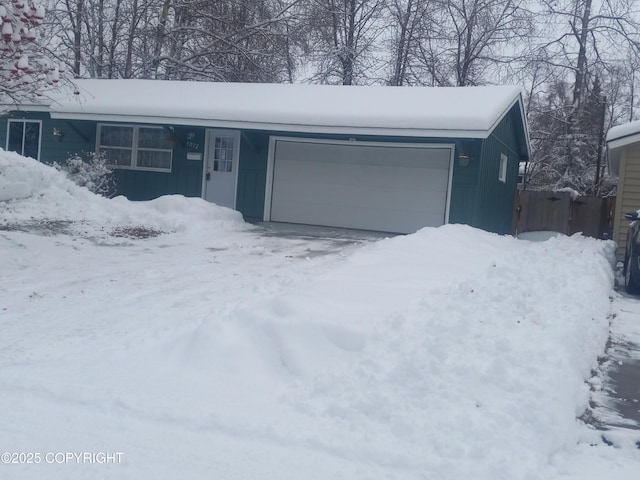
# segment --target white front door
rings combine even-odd
[[[240,133],[236,131],[208,130],[207,135],[203,177],[203,198],[218,205],[231,208],[235,208],[237,181],[237,176],[239,153]]]

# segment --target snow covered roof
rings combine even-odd
[[[621,151],[622,147],[633,143],[640,142],[640,120],[627,123],[610,128],[606,136],[607,148],[607,156],[610,174],[617,176],[619,175],[619,170]]]
[[[521,89],[515,86],[438,87],[337,86],[298,84],[255,84],[143,80],[94,80],[74,80],[80,95],[62,96],[51,104],[52,118],[106,121],[130,121],[148,123],[166,123],[218,127],[326,133],[344,133],[347,127],[349,133],[432,137],[485,138],[516,103],[522,112]]]
[[[640,133],[640,120],[638,121],[634,121],[624,124],[612,127],[608,132],[606,138],[607,142],[611,142]]]

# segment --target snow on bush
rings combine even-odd
[[[112,197],[116,191],[116,185],[112,170],[107,164],[105,157],[99,153],[91,152],[89,153],[85,152],[81,154],[75,154],[70,157],[62,164],[56,163],[53,164],[54,168],[64,173],[71,180],[79,186],[85,187],[94,193],[107,197]]]

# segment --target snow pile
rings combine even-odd
[[[55,201],[54,192],[58,197],[62,194],[69,197],[74,194],[78,201],[85,201],[88,197],[86,189],[79,189],[60,172],[54,169],[29,158],[24,157],[16,153],[0,150],[0,201],[5,202],[13,200],[22,200],[35,197],[43,200],[41,207],[45,209],[50,201]],[[55,212],[62,215],[66,212]]]
[[[585,383],[607,341],[612,244],[581,238],[556,238],[542,244],[527,244],[460,226],[448,226],[382,242],[352,257],[339,268],[310,283],[262,303],[244,308],[233,319],[243,327],[233,338],[256,343],[243,349],[241,379],[268,366],[277,374],[295,379],[295,390],[285,396],[293,411],[304,416],[281,434],[290,440],[341,452],[386,468],[393,465],[423,478],[525,478],[536,475],[554,453],[578,443],[581,433],[576,419],[587,407],[588,389]],[[219,343],[220,323],[213,320],[195,333],[189,348],[194,367],[223,361],[209,345]],[[250,351],[260,354],[254,363],[246,359]]]
[[[131,227],[165,231],[183,231],[189,228],[243,228],[242,216],[233,210],[216,206],[198,198],[187,198],[177,195],[169,196],[146,202],[130,202],[124,197],[109,199],[94,194],[85,188],[78,186],[57,169],[11,152],[0,150],[0,225],[31,225],[43,222],[69,222],[71,230],[87,236],[100,236],[114,228]]]
[[[123,452],[121,464],[3,465],[11,478],[110,479],[207,478],[242,479],[477,479],[592,479],[590,472],[612,471],[616,479],[636,477],[638,456],[635,449],[616,450],[602,443],[599,433],[577,420],[589,405],[588,379],[607,343],[614,244],[573,235],[533,243],[457,225],[424,229],[414,234],[346,248],[337,255],[308,256],[324,247],[318,238],[304,241],[263,235],[234,221],[234,213],[193,199],[166,197],[150,202],[99,199],[55,176],[33,181],[26,177],[44,166],[10,167],[4,162],[1,173],[24,184],[0,205],[3,217],[87,220],[95,212],[95,224],[172,225],[182,233],[112,247],[73,236],[46,237],[11,231],[0,234],[0,311],[4,333],[0,337],[0,409],[6,450],[49,452]],[[193,228],[209,217],[217,230]],[[220,218],[241,231],[220,229]],[[57,200],[61,210],[48,206]]]

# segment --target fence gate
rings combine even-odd
[[[615,207],[615,197],[602,198],[586,196],[575,197],[569,192],[527,191],[518,191],[515,198],[512,228],[512,234],[535,231],[554,231],[569,235],[579,232],[586,236],[604,239],[611,238],[613,219]]]

